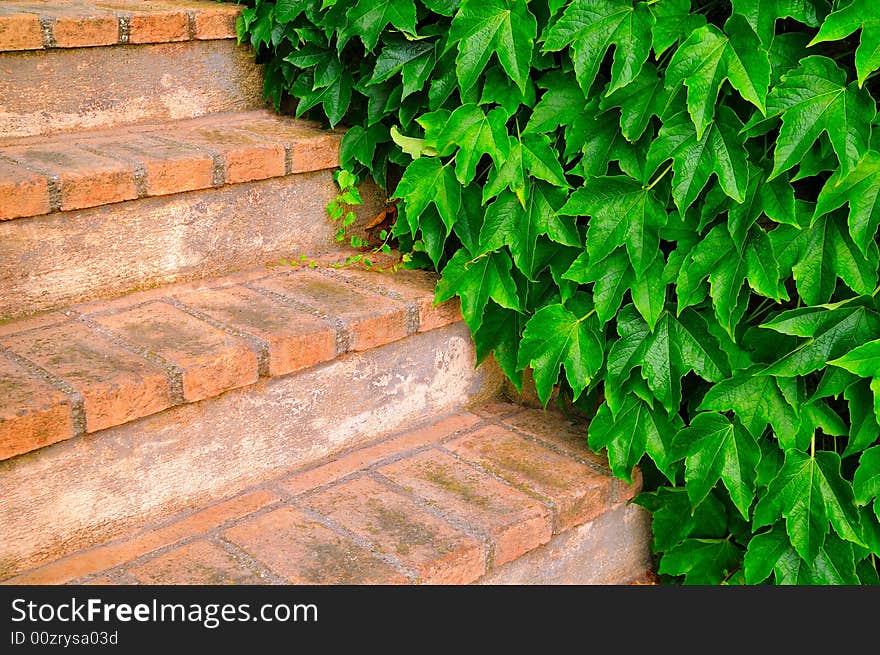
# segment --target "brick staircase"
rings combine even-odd
[[[198,0],[77,0],[66,2],[7,0],[0,6],[0,580],[10,583],[572,583],[620,583],[640,579],[650,568],[647,518],[627,502],[639,489],[612,479],[603,460],[586,449],[582,435],[560,416],[502,401],[502,377],[492,365],[476,366],[472,344],[456,304],[433,305],[434,275],[419,271],[380,273],[331,266],[347,254],[336,247],[324,206],[336,194],[332,179],[341,133],[266,111],[253,54],[234,40],[238,6]],[[266,265],[302,252],[321,264],[313,269]],[[365,186],[364,218],[375,215],[383,200],[377,190]]]

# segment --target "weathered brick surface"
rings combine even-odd
[[[28,170],[22,166],[0,160],[0,220],[44,214],[50,212],[50,206],[47,181],[45,176]]]
[[[189,36],[188,27],[188,18],[185,11],[175,11],[154,9],[150,11],[133,13],[130,18],[129,42],[133,44],[146,43],[161,43],[187,40]]]
[[[15,584],[56,584],[74,581],[117,583],[133,579],[144,584],[395,584],[411,582],[450,584],[470,583],[621,584],[643,577],[650,565],[649,532],[645,512],[612,499],[596,500],[591,514],[556,524],[562,534],[552,537],[551,507],[534,493],[570,510],[579,496],[590,497],[597,483],[576,459],[554,452],[490,423],[507,412],[496,402],[479,415],[462,411],[434,423],[364,446],[318,468],[263,481],[261,485],[196,512],[187,511],[159,525],[68,556],[4,581]],[[497,478],[460,459],[469,457],[494,473]],[[456,457],[441,449],[441,442],[461,454]],[[495,558],[486,561],[490,546]]]
[[[38,144],[30,146],[15,146],[0,150],[2,154],[35,170],[58,178],[61,197],[60,208],[64,211],[134,199],[138,196],[134,174],[134,165],[111,158],[97,155],[69,143],[59,141],[49,144]]]
[[[70,401],[66,395],[22,368],[9,361],[0,352],[0,461],[74,436]]]
[[[62,584],[127,563],[144,555],[194,536],[204,534],[227,522],[255,512],[277,501],[277,495],[267,490],[262,489],[245,493],[171,522],[161,527],[139,533],[133,536],[72,555],[7,580],[11,584],[35,584],[39,585]]]
[[[431,330],[461,320],[460,303],[455,299],[434,306],[434,290],[438,277],[425,271],[410,270],[382,273],[352,268],[333,270],[333,275],[381,289],[391,297],[414,303],[418,309],[419,321],[419,331]]]
[[[50,48],[71,48],[112,45],[123,42],[120,27],[122,19],[128,22],[127,43],[134,44],[175,42],[193,38],[201,40],[228,39],[236,37],[235,24],[242,7],[233,4],[221,5],[211,1],[191,0],[158,1],[144,0],[67,0],[63,3],[34,0],[4,0],[0,10],[0,52],[44,48],[45,44],[41,33],[40,20],[46,21],[51,36]],[[193,18],[195,29],[192,35],[189,30],[189,15]]]
[[[345,322],[352,335],[350,349],[355,350],[364,350],[400,339],[408,335],[407,310],[403,304],[380,295],[343,284],[314,271],[304,270],[260,281],[255,285],[295,300]]]
[[[118,334],[130,342],[158,355],[181,370],[183,385],[183,396],[186,401],[196,401],[213,396],[228,390],[254,383],[258,376],[258,362],[256,353],[240,338],[231,335],[168,304],[157,302],[107,316],[95,317],[96,322]]]
[[[548,541],[552,534],[552,513],[546,505],[445,453],[435,450],[429,450],[381,467],[379,472],[410,492],[443,510],[451,512],[490,534],[495,544],[494,565],[503,564]]]
[[[287,506],[248,520],[224,532],[225,538],[236,544],[257,560],[265,564],[292,584],[394,584],[408,581],[404,575],[345,535],[338,533],[319,523],[298,509]]]
[[[232,5],[215,5],[211,7],[206,7],[195,13],[195,38],[200,40],[215,39],[236,38],[236,20],[241,11],[240,7]]]
[[[553,451],[541,445],[496,426],[489,426],[448,442],[447,447],[464,458],[482,465],[493,473],[516,485],[529,490],[553,502],[557,508],[557,530],[562,530],[595,518],[612,500],[612,476],[597,472],[594,468]]]
[[[361,478],[348,481],[310,496],[305,502],[313,509],[369,541],[382,552],[403,562],[417,572],[421,581],[427,583],[466,584],[479,578],[485,571],[484,545],[476,538],[462,531],[418,506],[409,498],[389,489],[370,478]]]
[[[145,584],[167,584],[176,585],[187,584],[210,585],[245,585],[266,584],[266,579],[255,570],[220,547],[206,540],[198,540],[149,560],[144,563],[129,569],[129,573],[139,582]]]
[[[41,28],[38,16],[31,14],[14,13],[10,8],[0,7],[0,51],[34,50],[43,48],[43,41]]]
[[[94,432],[161,411],[170,405],[169,382],[164,372],[136,355],[130,353],[97,335],[83,324],[73,322],[34,330],[0,339],[0,345],[35,363],[70,384],[84,399],[87,432]]]
[[[237,286],[182,295],[178,297],[181,302],[229,326],[260,338],[268,344],[269,358],[269,374],[273,376],[284,375],[331,359],[336,356],[336,331],[329,323],[309,314],[273,301],[257,292],[242,286]]]
[[[138,135],[122,134],[117,136],[103,138],[97,137],[80,142],[81,146],[93,149],[99,153],[132,162],[143,168],[145,179],[145,191],[148,196],[166,195],[211,187],[213,180],[213,158],[208,154],[183,145],[159,140],[147,134]]]
[[[471,413],[465,412],[443,418],[423,427],[411,430],[401,435],[372,444],[335,457],[329,462],[297,473],[282,481],[281,486],[289,493],[296,495],[330,483],[400,452],[434,443],[471,427],[479,420]]]
[[[283,144],[242,132],[235,131],[224,125],[213,126],[206,125],[169,131],[166,136],[176,141],[198,147],[214,155],[222,157],[225,183],[230,184],[281,176],[285,175],[285,153]]]
[[[608,470],[608,463],[606,458],[591,451],[587,444],[587,430],[585,425],[577,426],[558,413],[534,409],[525,409],[519,412],[500,418],[502,423],[526,434],[541,440],[568,454],[588,461],[603,469]]]

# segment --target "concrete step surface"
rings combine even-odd
[[[399,433],[377,439],[310,466],[270,476],[232,496],[189,507],[157,523],[143,524],[114,539],[4,579],[11,584],[510,584],[624,584],[643,580],[650,568],[649,533],[645,511],[627,503],[640,489],[638,470],[631,486],[612,478],[605,460],[585,448],[585,432],[560,416],[502,401],[494,401],[433,418]]]

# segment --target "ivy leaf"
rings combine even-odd
[[[437,157],[422,157],[413,161],[406,169],[393,197],[404,199],[404,215],[410,224],[412,235],[416,232],[418,218],[429,203],[434,203],[445,226],[450,229],[457,218],[461,204],[461,187],[449,166],[444,166]]]
[[[562,208],[560,214],[571,216],[590,216],[587,235],[587,250],[591,259],[598,261],[612,253],[618,246],[625,245],[636,275],[642,274],[654,259],[659,247],[658,229],[667,223],[667,215],[663,205],[647,187],[627,176],[589,178],[581,188],[576,190]]]
[[[792,546],[783,526],[777,523],[770,531],[755,535],[750,541],[744,559],[745,576],[747,584],[758,584],[765,580],[773,573],[777,584],[784,585],[802,585],[835,584],[851,585],[859,583],[855,571],[854,555],[852,545],[837,538],[832,534],[828,535],[815,560],[811,562],[805,561]]]
[[[866,380],[860,380],[849,385],[844,393],[848,405],[850,422],[849,437],[843,458],[863,450],[876,441],[880,435],[880,423],[874,411],[870,383]]]
[[[665,412],[658,412],[644,401],[633,394],[626,394],[621,406],[613,415],[607,403],[603,403],[588,427],[588,441],[591,448],[596,451],[607,448],[610,467],[615,476],[631,483],[633,469],[646,452],[670,482],[675,478],[673,468],[674,461],[671,452],[671,439],[681,421],[677,416],[669,417]]]
[[[615,161],[624,173],[637,180],[644,181],[644,148],[630,143],[623,137],[615,111],[598,112],[598,103],[595,98],[583,111],[575,115],[566,127],[564,135],[565,144],[564,157],[571,162],[580,152],[581,160],[576,174],[583,177],[600,176],[608,173],[610,165]]]
[[[782,122],[774,151],[774,165],[769,180],[798,164],[823,132],[827,133],[840,164],[841,176],[847,176],[869,148],[872,120],[876,112],[874,100],[866,91],[857,89],[855,83],[847,85],[845,72],[830,59],[822,56],[810,56],[802,59],[800,66],[786,74],[771,95],[773,102],[768,98],[768,115],[781,112]]]
[[[449,34],[449,46],[458,43],[458,53],[456,59],[456,72],[462,91],[468,91],[473,86],[486,66],[492,54],[496,54],[499,62],[509,76],[524,94],[531,67],[534,40],[537,34],[537,23],[533,14],[529,11],[525,0],[463,0],[460,8],[453,19]]]
[[[840,476],[840,458],[836,453],[824,451],[815,453],[814,457],[796,450],[787,450],[782,470],[768,487],[767,492],[759,501],[755,508],[754,517],[755,527],[774,524],[781,515],[785,520],[786,530],[797,553],[808,562],[815,560],[821,550],[830,526],[844,539],[863,546],[859,516],[855,509],[852,486]]]
[[[356,125],[348,129],[342,139],[340,147],[340,162],[345,166],[355,161],[369,168],[372,164],[377,144],[387,142],[389,133],[387,127],[381,124],[376,124],[366,128]]]
[[[566,8],[559,20],[550,27],[544,38],[543,51],[548,52],[558,51],[570,45],[576,75],[584,95],[588,94],[607,50],[614,45],[614,52],[608,94],[624,86],[635,79],[648,56],[651,45],[651,30],[655,18],[643,3],[639,3],[634,7],[631,0],[573,0]]]
[[[740,132],[742,124],[734,113],[725,106],[720,106],[715,120],[704,133],[702,138],[698,138],[693,124],[684,111],[664,120],[657,139],[652,142],[647,157],[647,170],[656,171],[660,164],[669,159],[673,160],[673,179],[672,192],[675,203],[680,212],[684,212],[693,204],[712,174],[716,175],[725,194],[739,202],[744,202],[749,178],[746,152]]]
[[[580,237],[573,223],[558,216],[548,195],[552,194],[552,188],[539,183],[532,185],[525,208],[513,193],[504,190],[487,209],[480,237],[482,251],[495,250],[505,245],[509,247],[517,268],[531,280],[537,272],[537,261],[538,254],[536,246],[538,236],[544,234],[557,243],[573,246],[580,246]]]
[[[630,83],[602,97],[600,101],[599,108],[604,111],[612,107],[620,107],[621,114],[620,119],[621,132],[626,139],[631,142],[637,141],[645,131],[652,116],[661,116],[666,106],[667,96],[662,78],[658,75],[657,70],[652,64],[646,63],[636,78]]]
[[[829,364],[840,367],[852,373],[861,377],[875,378],[880,377],[880,338],[863,344],[854,348],[841,357],[828,361]]]
[[[666,306],[666,282],[664,278],[664,261],[662,252],[657,252],[654,259],[641,275],[636,276],[631,287],[631,293],[633,304],[653,331]]]
[[[701,412],[694,417],[689,426],[676,435],[674,443],[687,456],[685,478],[688,495],[693,506],[698,506],[707,496],[716,483],[720,479],[728,490],[732,500],[744,519],[749,520],[749,509],[754,499],[756,471],[762,453],[754,437],[738,424],[715,412]]]
[[[688,539],[666,552],[661,557],[658,573],[672,575],[685,575],[685,584],[706,585],[719,585],[731,571],[736,569],[742,559],[742,551],[728,539]]]
[[[875,446],[864,451],[859,460],[859,465],[854,475],[853,486],[856,501],[860,505],[866,505],[874,498],[880,496],[880,446]]]
[[[732,377],[715,384],[710,388],[697,408],[698,410],[733,411],[740,422],[756,440],[761,438],[767,426],[771,425],[784,448],[795,447],[795,440],[799,427],[799,418],[795,408],[790,405],[782,394],[775,379],[771,376],[758,374],[754,371],[738,372]]]
[[[682,268],[679,274],[679,312],[690,302],[688,291],[699,280],[708,277],[713,305],[720,324],[732,336],[745,311],[749,293],[743,285],[747,281],[752,290],[766,297],[780,300],[784,292],[779,283],[779,271],[769,239],[760,227],[754,225],[749,231],[743,249],[737,248],[724,225],[716,225],[694,249],[691,255],[692,266]]]
[[[681,378],[692,370],[708,381],[717,381],[726,377],[729,372],[727,361],[708,331],[702,318],[692,312],[688,312],[678,319],[665,312],[652,332],[647,323],[634,311],[633,306],[626,306],[619,313],[617,319],[617,330],[620,338],[613,343],[608,354],[608,384],[616,390],[624,387],[632,369],[640,366],[644,378],[654,394],[670,414],[678,410],[681,403]],[[606,391],[611,410],[617,411],[616,392]]]
[[[567,379],[576,400],[601,367],[604,359],[604,348],[597,322],[591,312],[579,316],[561,304],[552,304],[540,309],[527,321],[519,347],[518,367],[522,369],[531,365],[534,372],[536,391],[541,402],[546,405],[559,376],[560,365],[564,368]]]
[[[291,22],[297,18],[301,14],[312,4],[313,0],[278,0],[275,4],[275,17],[278,22],[284,24]]]
[[[830,41],[841,40],[861,28],[860,44],[855,53],[855,63],[859,87],[863,86],[868,76],[880,67],[880,16],[873,0],[853,0],[844,7],[840,7],[826,17],[819,31],[809,45]]]
[[[500,67],[492,66],[483,75],[484,81],[479,104],[498,104],[504,109],[508,116],[513,116],[521,105],[534,106],[536,94],[534,85],[531,80],[527,80],[525,93],[523,92],[511,81]]]
[[[706,20],[703,14],[692,12],[691,0],[659,0],[649,4],[649,8],[655,19],[652,29],[652,46],[656,57],[658,57],[676,42],[685,39],[698,29],[706,24]]]
[[[766,47],[769,47],[775,36],[775,24],[778,19],[791,18],[811,27],[817,27],[819,23],[815,5],[809,0],[732,0],[734,12],[744,17]]]
[[[651,524],[655,551],[666,551],[689,537],[700,538],[716,538],[726,535],[727,518],[725,508],[720,500],[711,494],[699,506],[693,507],[685,490],[678,488],[660,487],[655,492],[639,494],[632,502],[648,509],[652,514]]]
[[[824,368],[826,363],[843,355],[880,334],[880,316],[862,306],[856,305],[828,309],[824,307],[808,307],[784,312],[761,326],[777,332],[805,338],[804,342],[765,369],[765,374],[785,377],[802,376]]]
[[[708,25],[695,30],[688,39],[677,48],[666,70],[666,86],[672,88],[684,84],[687,88],[687,101],[688,111],[695,126],[697,139],[702,139],[706,129],[713,119],[718,95],[722,83],[727,79],[746,101],[753,103],[763,114],[770,81],[770,65],[769,56],[755,33],[743,17],[733,14],[725,25],[726,35],[713,25]]]
[[[592,293],[597,316],[602,326],[614,317],[621,304],[624,295],[634,280],[633,272],[628,257],[624,248],[619,248],[603,259],[591,265],[588,252],[584,252],[575,260],[564,274],[562,278],[582,284],[593,283]]]
[[[436,290],[436,302],[443,302],[457,295],[461,300],[463,317],[472,332],[477,332],[482,324],[484,311],[490,298],[503,308],[520,311],[520,304],[515,283],[511,275],[512,262],[504,251],[490,252],[473,258],[466,250],[460,249],[449,261],[441,272],[441,278],[438,282]]]
[[[301,76],[297,81],[296,91],[299,98],[294,116],[299,117],[320,103],[332,127],[338,124],[345,115],[350,105],[352,92],[352,82],[350,73],[334,66],[332,70],[338,73],[334,78],[321,81],[321,86],[310,84],[308,75]]]
[[[505,125],[507,118],[503,109],[497,108],[490,111],[488,115],[476,104],[465,104],[456,109],[448,118],[436,138],[436,148],[442,154],[454,147],[458,148],[455,158],[456,166],[456,177],[463,186],[470,184],[476,175],[476,167],[482,155],[488,155],[498,164],[504,161],[507,154],[509,141]],[[430,141],[426,130],[426,143]],[[424,117],[418,121],[422,124]]]
[[[371,51],[375,48],[384,29],[390,24],[402,31],[409,34],[416,34],[416,8],[413,0],[359,0],[357,5],[347,11],[348,24],[339,33],[339,50],[343,47],[352,36],[358,36],[362,41],[367,51]]]
[[[521,390],[522,374],[517,364],[519,344],[526,319],[519,312],[505,309],[490,299],[486,305],[481,326],[474,334],[477,365],[483,362],[491,353],[509,379]]]
[[[849,207],[848,225],[851,238],[863,255],[868,255],[870,245],[874,242],[880,222],[880,153],[872,150],[844,177],[841,169],[836,170],[826,182],[818,196],[813,221],[848,203]]]
[[[569,123],[573,113],[577,114],[586,104],[583,93],[574,79],[570,76],[557,71],[553,71],[542,77],[538,85],[545,90],[535,107],[522,134],[554,132],[560,125],[565,125]]]
[[[521,137],[520,143],[522,148],[522,160],[524,168],[534,177],[547,182],[556,187],[565,188],[570,187],[566,179],[555,148],[546,134],[526,134]]]
[[[818,219],[807,229],[801,230],[797,237],[797,258],[792,270],[799,294],[808,304],[821,304],[829,301],[834,293],[839,277],[851,288],[859,294],[870,294],[877,281],[877,263],[880,258],[876,245],[869,244],[867,258],[862,254],[853,242],[847,230],[837,216],[825,216]]]
[[[397,43],[391,42],[384,46],[375,63],[372,76],[367,85],[373,85],[386,81],[400,71],[403,82],[401,98],[404,98],[423,88],[436,62],[433,43],[424,41],[406,42]]]

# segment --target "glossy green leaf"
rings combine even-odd
[[[828,41],[840,40],[861,29],[860,42],[855,54],[855,64],[858,75],[858,86],[863,86],[870,73],[880,68],[880,15],[873,0],[851,0],[845,4],[840,3],[835,11],[829,14],[822,23],[820,30],[811,41],[811,45]]]
[[[689,539],[664,553],[658,569],[659,574],[683,575],[685,584],[706,585],[718,585],[738,566],[742,558],[742,551],[727,539]]]

